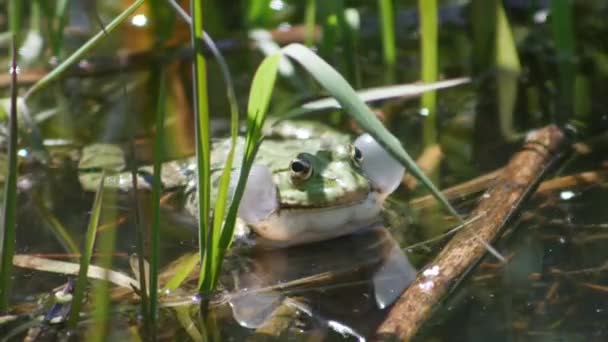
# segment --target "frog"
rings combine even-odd
[[[239,236],[252,236],[259,245],[282,247],[309,243],[331,239],[350,234],[379,222],[384,201],[401,183],[405,170],[369,133],[363,133],[351,142],[350,136],[320,123],[282,122],[266,132],[248,176],[238,211],[237,231]],[[162,169],[163,188],[183,187],[186,197],[184,210],[195,218],[198,214],[198,200],[196,184],[196,166],[195,157],[163,164]],[[216,197],[218,185],[232,139],[213,141],[211,155],[211,201]],[[120,173],[106,178],[106,185],[123,188],[131,183],[129,173]],[[139,175],[149,175],[138,182],[143,187],[150,187],[151,166],[139,168]],[[237,137],[235,151],[235,164],[242,159],[245,138]],[[231,183],[233,189],[239,168],[236,164]],[[85,184],[82,178],[92,174],[82,173],[81,184]],[[83,171],[88,166],[81,163],[80,167]]]

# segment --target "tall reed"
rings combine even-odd
[[[421,53],[420,57],[421,63],[421,78],[424,83],[436,82],[438,75],[438,32],[437,9],[437,0],[419,0],[420,30],[420,45]],[[436,92],[431,91],[422,95],[421,104],[422,109],[426,118],[424,122],[423,135],[423,140],[426,147],[435,144],[437,140],[436,101]]]
[[[385,81],[389,83],[395,83],[395,77],[396,53],[394,18],[394,8],[392,0],[378,0],[379,8],[379,17],[381,25],[383,56],[384,62],[386,67],[385,72]]]
[[[105,170],[102,174],[100,182],[97,190],[92,208],[85,238],[84,246],[81,250],[80,266],[73,296],[71,309],[68,321],[68,327],[71,329],[75,329],[78,323],[81,309],[83,305],[86,292],[85,291],[88,284],[87,274],[97,234],[102,205],[105,179]]]
[[[10,107],[8,135],[9,134],[7,153],[8,157],[8,168],[4,192],[0,233],[0,312],[6,312],[8,308],[11,285],[12,269],[12,262],[15,251],[16,237],[16,218],[17,186],[17,137],[18,133],[17,102],[17,48],[16,35],[13,33],[12,55],[12,59],[10,71],[11,75]]]

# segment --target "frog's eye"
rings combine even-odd
[[[356,165],[359,165],[363,160],[363,155],[360,149],[357,147],[351,144],[350,153],[351,158]]]
[[[312,172],[312,167],[309,161],[301,158],[298,158],[291,161],[290,166],[290,170],[292,179],[297,180],[306,180],[311,176]]]

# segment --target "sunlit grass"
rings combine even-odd
[[[502,3],[496,1],[495,51],[495,64],[498,70],[496,83],[498,100],[498,110],[500,121],[500,126],[503,136],[508,139],[515,139],[519,137],[513,126],[513,120],[517,96],[518,83],[521,72],[521,66],[518,55],[517,48],[509,21],[507,17]]]
[[[195,128],[195,145],[197,161],[198,231],[199,254],[201,266],[199,280],[199,292],[203,292],[208,281],[206,270],[206,252],[208,244],[209,234],[211,228],[209,220],[210,210],[210,194],[211,190],[210,175],[210,140],[209,117],[207,93],[207,83],[206,60],[202,52],[203,30],[203,15],[202,2],[198,1],[191,1],[192,22],[191,27],[192,45],[195,49],[193,86],[194,96]]]
[[[420,26],[420,50],[421,72],[421,80],[426,83],[435,82],[438,76],[438,37],[437,0],[419,0]],[[421,102],[421,109],[426,117],[424,122],[423,133],[424,146],[430,146],[435,144],[437,140],[436,100],[436,92],[432,91],[422,95]]]

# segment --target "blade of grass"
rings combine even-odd
[[[229,247],[233,237],[235,224],[238,211],[238,207],[243,194],[249,172],[253,164],[262,136],[262,129],[268,109],[277,74],[282,56],[280,52],[265,58],[255,73],[250,90],[247,113],[247,121],[248,125],[245,146],[241,169],[233,198],[228,210],[218,244],[219,246],[219,252],[214,267],[219,271],[225,252]],[[218,277],[216,277],[212,285],[214,287]]]
[[[268,19],[270,14],[270,7],[269,7],[271,0],[253,0],[246,2],[248,4],[247,9],[247,24],[250,26],[264,26]]]
[[[199,278],[199,290],[202,286],[201,292],[209,292],[214,288],[221,265],[222,255],[220,244],[227,201],[235,147],[238,134],[238,106],[231,76],[226,62],[219,50],[209,35],[201,31],[203,41],[212,53],[219,65],[226,85],[231,118],[231,146],[224,170],[220,179],[220,185],[215,203],[212,226],[207,238],[207,242],[205,252],[205,257],[201,258],[206,260],[206,264],[201,264],[201,274],[206,274],[205,278]],[[193,21],[174,0],[169,0],[169,2],[183,19],[192,26]]]
[[[11,75],[10,106],[9,124],[8,159],[7,161],[8,167],[4,192],[4,196],[2,212],[2,220],[0,230],[0,256],[1,260],[0,267],[0,312],[6,312],[8,308],[12,273],[12,262],[15,251],[16,237],[16,213],[17,191],[17,136],[18,132],[17,111],[17,47],[14,34],[13,33],[12,55],[12,59],[10,71]]]
[[[314,46],[315,40],[315,36],[316,14],[316,0],[307,0],[305,12],[305,44],[310,47]]]
[[[378,0],[378,4],[380,9],[379,13],[380,17],[382,37],[383,57],[386,66],[385,73],[385,81],[389,83],[394,83],[395,77],[396,52],[395,39],[394,16],[392,0]]]
[[[172,278],[164,285],[163,291],[172,291],[178,288],[182,283],[192,272],[199,262],[199,258],[198,254],[192,254],[180,262],[175,268],[174,274]]]
[[[390,133],[383,125],[367,105],[359,99],[355,91],[338,72],[313,52],[300,44],[290,44],[282,50],[286,55],[295,60],[317,80],[341,105],[345,112],[349,115],[366,131],[371,135],[390,153],[430,190],[434,197],[451,213],[462,222],[462,218],[418,167],[415,162],[403,148],[399,140]]]
[[[557,52],[558,72],[558,87],[560,94],[556,108],[557,122],[561,124],[565,124],[569,118],[573,110],[576,72],[575,61],[575,38],[572,19],[572,2],[568,0],[555,0],[551,2],[551,26]]]
[[[339,9],[337,13],[337,19],[341,34],[341,43],[345,52],[344,58],[346,63],[346,71],[352,84],[357,88],[361,88],[361,75],[359,66],[356,59],[357,43],[359,34],[360,24],[359,14],[357,10],[353,8],[346,8],[343,0],[336,0],[339,4]]]
[[[12,34],[15,45],[19,46],[21,41],[20,33],[21,33],[22,10],[22,6],[23,0],[8,0],[8,12],[9,30]]]
[[[163,160],[164,139],[165,115],[166,106],[165,103],[166,96],[165,83],[165,74],[161,72],[159,96],[157,107],[155,127],[156,127],[156,134],[154,142],[154,158],[153,171],[152,194],[153,214],[152,221],[150,251],[150,268],[149,287],[150,291],[149,295],[150,307],[149,317],[150,327],[155,327],[155,323],[158,309],[158,280],[159,268],[160,246],[160,207],[161,187],[162,183],[161,178],[161,164]],[[142,266],[140,264],[140,271]]]
[[[421,78],[424,83],[436,82],[438,73],[437,38],[438,25],[437,20],[437,0],[419,0],[419,7],[421,26],[420,30],[421,38],[420,42],[421,46]],[[436,103],[436,92],[430,91],[422,95],[421,106],[426,113],[426,118],[424,122],[423,133],[424,146],[430,146],[436,144],[437,140]]]
[[[80,265],[76,263],[60,261],[38,257],[29,255],[18,254],[14,256],[13,261],[15,266],[34,270],[62,274],[71,274],[75,275],[79,273]],[[138,282],[134,279],[123,273],[111,270],[104,269],[98,266],[93,265],[89,265],[87,275],[88,278],[103,280],[108,281],[115,285],[129,290],[138,289]]]
[[[87,284],[87,274],[91,257],[95,243],[101,210],[103,196],[105,177],[105,169],[102,174],[99,186],[97,190],[91,212],[91,216],[89,222],[85,238],[85,242],[80,261],[80,266],[77,280],[72,302],[72,305],[68,321],[68,326],[70,329],[74,329],[78,322],[80,312],[82,308]]]
[[[29,88],[24,97],[25,100],[51,83],[59,78],[59,76],[96,46],[108,34],[112,32],[138,8],[146,1],[144,0],[137,0],[132,4],[128,8],[115,18],[102,30],[101,30],[64,61],[49,73]]]
[[[445,80],[432,83],[410,84],[396,85],[358,90],[356,93],[363,102],[371,102],[385,100],[398,97],[404,99],[415,98],[429,91],[443,89],[460,85],[471,82],[469,78],[457,78],[455,79]],[[326,97],[302,104],[301,106],[282,113],[279,120],[285,120],[308,114],[312,112],[331,109],[341,109],[340,103],[331,97]]]
[[[107,281],[102,281],[95,284],[93,291],[92,301],[94,306],[93,319],[93,323],[90,327],[87,333],[87,341],[101,342],[106,340],[108,336],[109,321],[111,320],[111,316],[110,311],[111,307],[109,290],[111,284]],[[100,235],[99,240],[99,246],[98,251],[100,255],[98,259],[98,265],[105,270],[106,278],[112,268],[113,252],[114,254],[117,226],[103,231]],[[104,210],[105,221],[106,220],[111,222],[115,220],[116,210]],[[104,195],[107,201],[110,194],[112,198],[107,202],[112,203],[116,203],[116,194],[113,190],[111,193]]]
[[[63,34],[64,28],[67,22],[67,11],[69,7],[70,0],[58,0],[55,6],[54,18],[51,23],[52,27],[50,33],[51,47],[53,55],[57,57],[61,57],[61,53],[63,45]],[[45,0],[39,0],[41,2]]]
[[[34,197],[34,202],[39,210],[42,216],[45,220],[53,233],[57,239],[67,252],[75,255],[79,255],[80,251],[77,244],[72,238],[65,227],[53,213],[48,209],[43,204],[38,197]]]
[[[514,112],[517,98],[518,80],[521,73],[521,67],[515,41],[513,37],[512,31],[502,3],[498,1],[495,8],[496,13],[495,44],[495,63],[498,70],[496,84],[498,100],[498,110],[502,135],[509,140],[515,140],[522,136],[514,129],[513,120]]]
[[[149,278],[146,271],[149,269],[146,265],[144,246],[145,246],[144,228],[141,223],[140,204],[138,193],[139,185],[136,162],[130,162],[128,168],[130,172],[130,180],[132,185],[130,196],[133,209],[133,217],[136,236],[137,266],[139,284],[140,290],[139,292],[141,309],[141,313],[143,317],[143,332],[151,339],[155,338],[154,322],[155,312],[150,310],[150,298],[148,295],[149,284],[147,283]],[[129,152],[133,160],[136,160],[135,135],[135,128],[137,124],[134,115],[129,116],[129,123],[132,128],[130,131],[128,144],[129,148]],[[128,98],[128,90],[126,84],[123,88],[124,94],[124,98]],[[125,163],[121,155],[119,163]],[[156,93],[160,101],[162,94]]]
[[[202,51],[203,31],[203,22],[202,1],[191,1],[191,12],[193,16],[191,28],[192,44],[195,48],[196,54],[194,61],[193,76],[193,82],[195,118],[195,141],[197,161],[198,216],[199,232],[199,250],[201,263],[201,267],[199,281],[199,292],[203,292],[203,283],[207,276],[206,271],[205,250],[207,246],[207,241],[210,228],[209,220],[210,204],[210,138],[206,72],[206,62]]]
[[[199,342],[203,342],[209,340],[203,337],[203,336],[192,319],[190,315],[190,306],[180,306],[173,309],[176,313],[177,320],[184,330],[188,335],[192,341]]]

